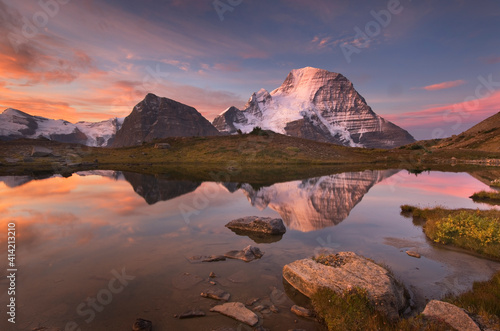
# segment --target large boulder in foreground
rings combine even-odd
[[[455,329],[459,331],[480,331],[480,328],[464,310],[452,304],[436,300],[431,300],[426,306],[422,314],[428,318],[435,319],[443,321]]]
[[[293,262],[284,266],[283,271],[283,276],[286,281],[296,289],[308,297],[310,297],[319,290],[323,288],[328,288],[339,293],[358,287],[366,290],[369,297],[375,308],[383,313],[392,319],[398,318],[400,313],[404,311],[408,305],[404,287],[399,283],[389,271],[369,260],[352,252],[341,252],[337,254],[333,254],[318,260],[323,263],[319,263],[312,259],[304,259]]]
[[[234,220],[225,225],[227,227],[232,230],[236,230],[262,233],[272,235],[278,235],[286,233],[286,228],[282,220],[277,218],[275,219],[267,217],[248,216],[250,217],[245,217]]]

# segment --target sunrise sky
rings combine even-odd
[[[75,122],[81,120],[94,121],[126,116],[149,91],[195,107],[210,120],[231,105],[242,107],[253,92],[265,88],[270,91],[278,87],[291,69],[311,66],[341,73],[350,79],[375,112],[406,129],[418,139],[447,136],[464,131],[474,124],[500,111],[500,2],[493,0],[468,1],[464,0],[426,1],[396,0],[373,1],[297,0],[144,0],[140,1],[124,0],[0,0],[0,110],[11,107],[36,115]]]

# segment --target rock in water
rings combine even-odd
[[[277,218],[275,219],[266,217],[248,216],[250,217],[245,217],[234,220],[225,225],[227,227],[230,229],[234,229],[246,231],[256,232],[274,235],[285,234],[286,230],[282,220]]]
[[[366,290],[370,299],[373,303],[376,309],[382,312],[392,319],[397,319],[399,315],[408,305],[404,287],[395,280],[394,278],[387,270],[371,261],[352,252],[341,252],[336,254],[335,261],[342,260],[342,263],[335,263],[336,267],[324,265],[311,259],[304,259],[293,262],[284,266],[283,271],[283,278],[291,285],[306,296],[310,297],[321,288],[328,288],[337,292],[343,292],[352,288],[358,287]]]
[[[116,134],[112,147],[119,147],[139,145],[145,142],[150,142],[154,140],[169,137],[204,136],[211,136],[220,135],[219,131],[194,108],[167,98],[162,98],[150,93],[146,96],[144,100],[137,104],[130,115],[126,117],[121,128]]]
[[[365,100],[354,88],[353,84],[343,75],[316,68],[307,67],[300,69],[292,70],[281,86],[270,93],[264,89],[253,94],[246,105],[244,110],[240,110],[234,107],[229,108],[214,119],[213,124],[220,131],[226,133],[235,133],[239,129],[245,133],[249,132],[256,126],[284,134],[314,140],[350,146],[385,148],[392,148],[414,142],[414,138],[406,131],[376,114],[368,105]]]
[[[207,298],[224,301],[229,301],[230,297],[230,293],[224,291],[220,289],[210,289],[203,292],[202,291],[201,296]]]
[[[199,317],[203,317],[206,315],[205,312],[199,309],[192,309],[194,310],[190,310],[183,313],[177,318],[182,319],[183,319]]]
[[[291,311],[298,316],[303,317],[312,317],[313,315],[313,313],[308,309],[300,306],[294,305],[291,307]]]
[[[419,258],[422,256],[417,252],[413,251],[408,251],[410,250],[406,251],[407,255],[412,257]]]
[[[477,325],[464,310],[452,304],[436,300],[431,300],[426,306],[422,314],[429,318],[434,318],[443,321],[459,331],[480,331],[480,329]]]
[[[242,251],[233,251],[227,252],[224,256],[228,258],[237,259],[244,260],[242,261],[249,262],[262,257],[264,253],[260,251],[259,247],[255,247],[250,245],[241,250]]]
[[[133,325],[132,328],[133,331],[152,331],[152,323],[151,321],[140,318],[138,318]]]
[[[213,307],[210,311],[213,312],[218,312],[222,314],[233,318],[239,321],[254,327],[258,322],[258,317],[255,313],[250,310],[246,308],[244,304],[239,302],[230,302],[232,303],[227,303]]]

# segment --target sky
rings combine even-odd
[[[493,0],[446,0],[438,1],[396,0],[372,1],[298,0],[62,0],[0,0],[0,109],[13,108],[35,115],[71,121],[96,121],[125,116],[150,92],[193,106],[209,120],[230,106],[243,107],[252,93],[264,88],[270,91],[280,86],[290,70],[310,66],[340,73],[347,77],[376,113],[407,130],[418,139],[442,138],[459,133],[500,110],[500,2]]]

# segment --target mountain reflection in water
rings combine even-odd
[[[398,172],[400,170],[367,170],[362,172],[344,173],[276,184],[255,189],[249,183],[220,183],[223,187],[231,193],[242,191],[247,197],[251,205],[262,211],[267,207],[279,213],[288,228],[304,232],[313,231],[338,224],[348,217],[351,210],[361,201],[364,196],[374,185]],[[133,187],[134,191],[146,200],[147,204],[153,204],[159,201],[166,201],[194,191],[200,186],[201,182],[171,180],[155,176],[124,172],[124,177]]]
[[[301,180],[278,183],[256,189],[249,183],[219,183],[220,187],[231,193],[242,192],[246,195],[250,204],[260,210],[268,208],[279,213],[288,228],[304,232],[312,231],[336,225],[348,217],[350,212],[363,198],[366,193],[376,184],[400,171],[400,170],[368,170],[360,172],[343,173]],[[185,180],[173,180],[165,176],[113,171],[86,171],[77,173],[80,176],[97,175],[118,180],[124,179],[132,185],[134,191],[150,205],[174,199],[197,190],[202,183]],[[4,177],[0,178],[9,188],[17,187],[36,179],[28,176],[20,177]]]

